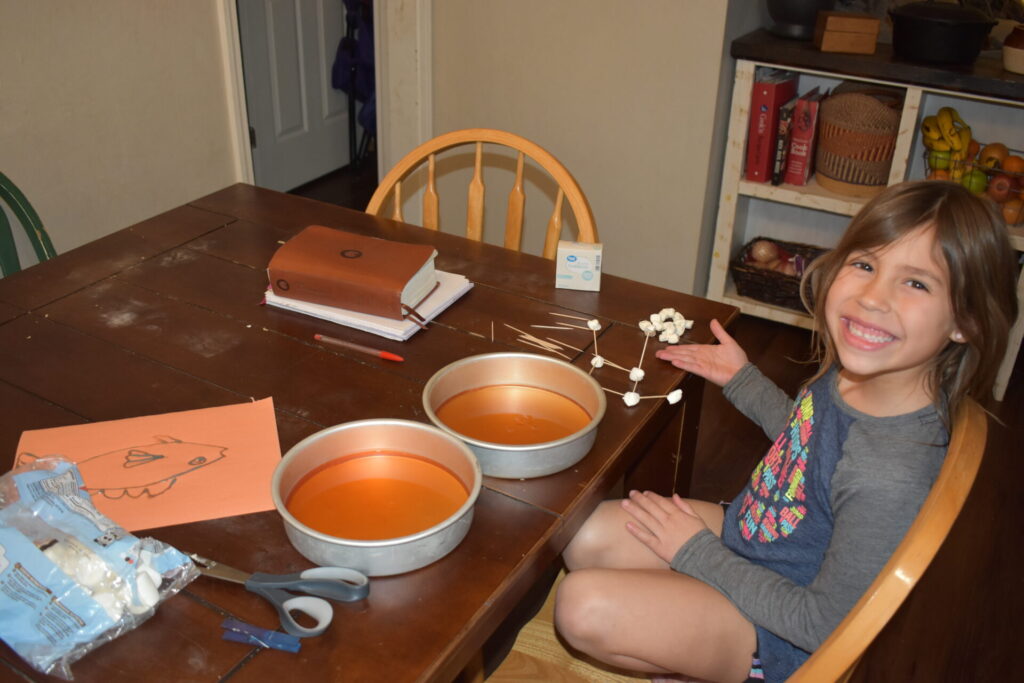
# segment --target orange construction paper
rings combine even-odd
[[[58,456],[77,463],[95,508],[129,531],[153,528],[274,509],[270,481],[281,457],[272,398],[241,404],[24,432],[19,442],[15,466],[29,464],[35,458]]]

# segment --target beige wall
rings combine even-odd
[[[517,2],[480,2],[476,0],[442,0],[433,2],[433,73],[432,114],[434,134],[465,127],[493,127],[517,132],[547,148],[573,172],[591,203],[605,251],[605,271],[683,291],[703,293],[707,270],[707,247],[715,212],[705,215],[705,199],[716,205],[720,149],[712,145],[718,121],[724,129],[728,114],[715,113],[723,60],[726,80],[731,81],[731,62],[723,59],[728,3],[721,0],[647,0],[639,3],[616,0],[521,0]]]
[[[239,150],[238,104],[230,84],[233,50],[228,46],[234,6],[230,0],[92,0],[88,2],[3,0],[0,6],[0,167],[25,193],[42,218],[58,251],[65,251],[246,177],[245,159]]]

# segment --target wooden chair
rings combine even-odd
[[[40,262],[50,259],[57,255],[38,215],[22,192],[10,180],[6,175],[0,173],[0,198],[8,205],[26,233]],[[2,205],[0,205],[0,270],[4,276],[20,271],[21,267],[10,223]]]
[[[913,523],[887,563],[864,594],[835,630],[790,679],[789,683],[845,682],[849,679],[865,651],[904,601],[939,549],[960,512],[971,488],[984,453],[987,433],[986,413],[972,400],[965,398],[954,421],[948,452],[937,479]]]
[[[520,251],[521,244],[525,198],[523,187],[524,160],[527,156],[544,169],[558,185],[553,211],[548,222],[543,257],[553,260],[561,233],[563,200],[567,199],[576,219],[578,230],[577,241],[595,243],[598,238],[591,209],[580,187],[566,168],[551,154],[536,144],[517,135],[499,130],[476,128],[455,131],[441,135],[419,146],[397,163],[381,180],[366,209],[367,213],[381,216],[386,198],[393,196],[393,209],[388,217],[402,221],[402,181],[425,162],[427,166],[427,178],[423,196],[423,226],[435,230],[439,229],[439,201],[436,185],[436,153],[462,145],[475,144],[475,158],[473,175],[469,185],[466,236],[479,242],[483,235],[484,189],[482,161],[484,143],[493,143],[518,151],[515,178],[508,200],[504,247]]]

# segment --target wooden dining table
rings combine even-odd
[[[227,615],[269,629],[279,625],[270,604],[237,585],[201,577],[161,604],[153,616],[133,630],[97,648],[71,666],[76,681],[178,680],[199,681],[239,680],[448,681],[459,675],[547,570],[598,502],[624,487],[687,492],[699,423],[703,381],[653,357],[663,344],[645,337],[636,323],[670,306],[696,322],[681,343],[711,343],[710,319],[727,325],[738,313],[734,307],[603,273],[599,293],[554,288],[554,262],[495,246],[245,184],[236,184],[141,222],[0,280],[0,466],[11,469],[21,431],[235,404],[272,396],[281,453],[307,436],[332,425],[360,419],[389,417],[428,422],[421,398],[425,383],[443,366],[470,355],[509,350],[548,353],[522,344],[517,329],[563,341],[571,363],[589,372],[596,338],[589,329],[547,330],[530,326],[555,324],[559,313],[602,322],[596,340],[600,355],[628,369],[643,359],[642,395],[664,395],[681,387],[684,400],[644,399],[632,408],[612,393],[593,448],[579,463],[553,475],[527,480],[485,477],[468,534],[451,553],[426,567],[397,576],[371,578],[368,599],[334,605],[334,621],[324,635],[304,640],[298,654],[223,641],[221,623]],[[428,326],[403,343],[262,305],[270,257],[283,242],[312,223],[393,240],[435,245],[438,269],[465,275],[475,286]],[[287,540],[280,515],[267,511],[136,532],[247,571],[289,573],[313,566]],[[401,354],[406,361],[395,363],[314,341],[317,332]],[[49,681],[4,645],[0,679]],[[592,374],[610,393],[634,388],[625,372],[607,364]]]

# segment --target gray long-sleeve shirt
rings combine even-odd
[[[948,443],[948,433],[934,406],[899,416],[875,418],[849,407],[838,393],[835,368],[800,393],[795,402],[749,363],[725,386],[725,396],[770,436],[778,436],[742,491],[729,505],[721,540],[708,530],[698,533],[675,554],[671,568],[704,581],[724,593],[757,628],[759,654],[768,680],[785,680],[833,630],[873,580],[909,527],[940,469]]]

